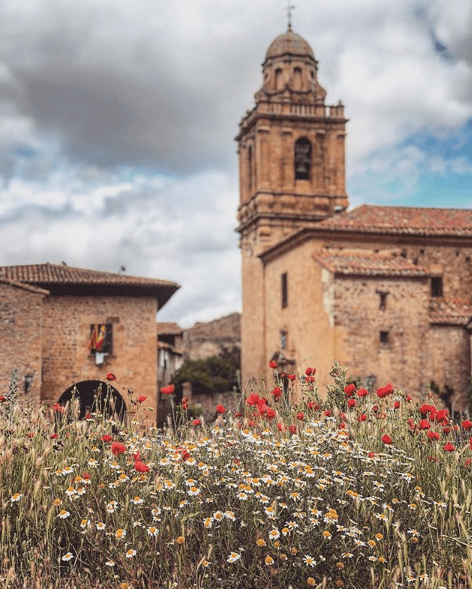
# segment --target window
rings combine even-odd
[[[287,341],[287,332],[285,331],[281,331],[280,334],[280,349],[282,350],[286,349]]]
[[[252,147],[251,144],[248,148],[247,154],[248,172],[248,186],[249,192],[251,192],[253,187],[252,176],[252,163],[253,159],[252,152]]]
[[[276,90],[282,90],[283,88],[282,71],[283,70],[279,68],[275,70],[275,82]]]
[[[300,138],[295,142],[294,151],[295,179],[298,180],[310,180],[311,156],[311,152],[312,150],[310,141],[306,138]]]
[[[387,293],[383,292],[379,292],[380,299],[379,308],[381,310],[385,310],[386,308]]]
[[[387,331],[380,331],[380,343],[386,344],[389,343],[389,332]]]
[[[443,288],[442,277],[432,277],[431,282],[431,296],[434,297],[442,297],[443,295]]]
[[[283,308],[287,307],[288,303],[288,284],[287,273],[283,273],[281,276],[281,304],[282,308]]]
[[[90,329],[89,341],[88,345],[91,354],[99,353],[106,354],[112,354],[112,323],[107,324],[91,324]]]

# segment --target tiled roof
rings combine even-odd
[[[54,293],[63,294],[86,294],[101,293],[120,294],[132,296],[152,296],[158,299],[161,308],[180,286],[172,281],[152,278],[131,276],[124,274],[71,267],[64,264],[60,265],[46,263],[42,264],[7,266],[0,266],[0,277],[6,279],[42,287]]]
[[[472,302],[459,299],[454,299],[432,298],[429,317],[432,324],[441,324],[465,326],[472,317]]]
[[[173,322],[158,322],[158,335],[177,335],[183,333],[183,329],[177,323]]]
[[[364,204],[350,211],[340,213],[317,224],[318,228],[341,231],[351,231],[355,230],[372,233],[385,233],[421,235],[443,235],[472,237],[472,210],[466,209],[425,208],[390,206],[381,206]]]
[[[12,280],[10,280],[0,277],[0,284],[4,284],[30,292],[44,296],[49,295],[49,291],[41,288],[37,287],[24,283]]]
[[[416,265],[401,256],[386,251],[374,252],[363,250],[345,250],[325,248],[321,250],[317,250],[313,253],[314,259],[335,274],[373,276],[394,276],[417,277],[426,277],[430,274],[427,269]]]

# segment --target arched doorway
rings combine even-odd
[[[83,419],[87,413],[91,413],[100,410],[105,413],[105,415],[123,420],[126,413],[126,405],[124,400],[120,393],[112,386],[108,383],[97,380],[86,380],[75,384],[70,387],[63,393],[58,402],[64,406],[75,394],[80,401],[80,411],[79,418]]]

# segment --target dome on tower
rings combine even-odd
[[[265,59],[274,58],[288,54],[303,57],[308,57],[314,60],[315,58],[313,50],[307,42],[299,35],[293,32],[290,26],[285,33],[276,37],[269,47],[266,53]]]

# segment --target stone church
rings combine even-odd
[[[458,409],[466,408],[471,381],[472,285],[472,210],[363,205],[350,210],[345,184],[345,150],[346,120],[343,104],[325,105],[326,90],[318,82],[318,63],[309,44],[290,28],[271,43],[264,59],[262,87],[255,95],[255,105],[242,119],[236,139],[238,143],[240,186],[238,215],[243,279],[242,353],[242,383],[254,377],[272,383],[271,359],[277,360],[280,372],[303,374],[306,367],[317,367],[317,382],[322,388],[331,381],[329,373],[335,359],[348,368],[350,378],[358,377],[369,386],[381,386],[391,381],[395,386],[419,397],[433,382],[449,395],[448,402]]]

